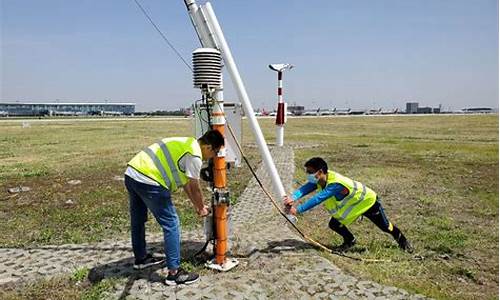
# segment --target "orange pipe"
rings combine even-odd
[[[214,218],[216,231],[215,258],[215,262],[220,265],[224,264],[226,260],[227,244],[227,209],[228,207],[226,203],[221,203],[215,206]],[[214,188],[225,190],[227,185],[226,178],[226,164],[224,156],[220,157],[214,157]],[[215,124],[212,129],[219,131],[224,136],[224,124]]]
[[[215,157],[214,160],[214,187],[217,188],[222,189],[226,187],[226,167],[225,158],[223,157]],[[224,125],[213,125],[213,129],[219,131],[224,137]]]
[[[215,211],[216,236],[215,259],[216,263],[220,265],[224,264],[226,259],[227,245],[227,204],[220,204],[216,206]]]

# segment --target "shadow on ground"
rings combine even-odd
[[[150,282],[163,282],[164,278],[158,270],[164,268],[164,265],[159,265],[143,270],[133,270],[134,257],[130,256],[117,261],[98,265],[93,268],[89,271],[88,279],[92,284],[96,284],[107,278],[128,278],[121,292],[119,299],[123,299],[130,294],[131,289],[137,280],[144,279]],[[256,253],[271,253],[276,254],[301,251],[308,249],[313,249],[313,247],[304,241],[293,239],[287,239],[267,242],[267,247],[261,249],[253,248],[247,253],[234,253],[233,256],[243,258],[250,257]],[[205,243],[198,241],[183,241],[181,244],[181,256],[182,260],[196,267],[202,266],[210,257],[206,252],[196,255],[203,247]],[[163,246],[162,242],[148,243],[148,252],[158,255],[164,255]]]
[[[257,253],[272,253],[276,254],[290,252],[296,252],[303,251],[309,249],[315,249],[313,246],[301,240],[293,239],[286,239],[284,240],[276,240],[267,242],[267,247],[259,249],[256,245],[249,244],[247,245],[240,245],[232,254],[233,257],[240,258],[249,258],[253,255]]]
[[[165,267],[165,265],[157,265],[144,270],[134,270],[133,267],[134,259],[132,256],[116,261],[96,266],[89,271],[88,279],[92,284],[96,284],[101,281],[107,278],[127,278],[127,281],[119,299],[124,299],[129,293],[135,281],[140,279],[144,279],[150,282],[163,282],[164,278],[157,271]],[[204,254],[197,256],[194,255],[204,246],[204,242],[194,241],[181,241],[181,257],[182,261],[187,262],[194,266],[201,266],[206,260],[206,255]],[[156,242],[152,243],[148,243],[148,252],[157,255],[164,256],[163,242]]]

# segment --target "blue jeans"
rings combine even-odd
[[[164,249],[166,257],[166,263],[169,270],[179,269],[180,263],[180,223],[174,206],[172,202],[169,190],[161,186],[155,186],[142,183],[135,180],[125,175],[125,185],[129,194],[132,245],[135,259],[140,260],[146,257],[147,253],[145,235],[145,223],[147,220],[147,210],[149,209],[163,230],[164,240]]]

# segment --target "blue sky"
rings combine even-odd
[[[213,0],[212,4],[230,46],[254,107],[274,108],[276,101],[276,74],[267,68],[268,63],[292,63],[297,67],[284,75],[284,97],[287,102],[313,107],[362,108],[403,108],[406,101],[418,101],[422,107],[442,105],[446,108],[459,109],[472,106],[498,107],[498,2],[494,0],[431,0],[289,1],[273,0],[231,1]],[[199,91],[193,88],[190,71],[160,37],[132,0],[82,0],[78,1],[56,0],[1,0],[1,101],[87,101],[136,102],[137,110],[174,109],[188,106],[199,97]],[[153,19],[186,60],[190,61],[191,53],[199,45],[182,0],[139,0]],[[238,101],[229,77],[225,77],[225,101]]]

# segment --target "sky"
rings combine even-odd
[[[215,0],[211,2],[229,45],[254,108],[275,109],[277,100],[276,90],[277,82],[276,74],[267,67],[269,63],[291,63],[296,67],[283,75],[284,101],[309,108],[405,108],[405,102],[419,102],[420,106],[442,107],[451,110],[482,106],[497,108],[499,102],[498,1],[494,0],[378,0],[339,1],[273,0]],[[173,110],[189,106],[200,97],[200,91],[193,88],[191,71],[168,46],[132,0],[0,0],[1,52],[0,71],[0,102],[28,101],[33,102],[136,102],[136,111]],[[191,52],[200,45],[182,0],[139,0],[165,35],[187,61],[191,62]],[[239,102],[227,73],[224,78],[224,96],[226,102]]]

